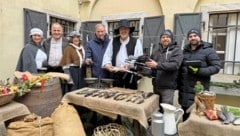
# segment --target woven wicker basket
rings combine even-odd
[[[11,102],[15,96],[15,93],[11,93],[4,95],[0,95],[0,106],[7,104]]]
[[[96,127],[94,130],[93,136],[126,136],[127,134],[126,129],[121,125],[114,123],[109,123],[111,124]]]
[[[215,101],[216,97],[216,94],[214,93],[209,93],[211,94],[207,93],[199,93],[201,94],[197,94],[198,99],[204,104],[207,110],[213,110],[214,108]]]

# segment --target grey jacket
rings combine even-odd
[[[182,62],[183,56],[182,51],[179,46],[178,47],[176,42],[164,49],[161,44],[159,49],[150,57],[158,63],[157,67],[155,71],[156,72],[156,76],[153,80],[153,86],[158,88],[161,89],[176,89],[177,85],[176,78],[177,80],[178,70]]]
[[[22,50],[20,55],[19,58],[16,68],[16,71],[20,71],[22,72],[29,71],[31,73],[38,73],[37,66],[36,61],[35,63],[35,58],[38,50],[40,49],[43,50],[42,46],[35,45],[32,41],[31,43],[27,44]]]

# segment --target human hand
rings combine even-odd
[[[69,84],[74,85],[74,82],[72,78],[71,78],[66,82]]]
[[[199,68],[191,66],[188,66],[188,72],[192,73],[193,74],[197,74],[197,73],[199,70]]]
[[[92,60],[93,59],[87,58],[85,61],[85,62],[87,65],[91,65],[93,63]]]
[[[158,64],[157,62],[151,59],[149,59],[149,60],[145,62],[145,65],[150,68],[156,68]]]
[[[131,64],[125,63],[127,64],[122,64],[120,70],[121,71],[123,72],[129,69],[130,65]]]
[[[114,71],[114,67],[110,64],[106,64],[105,66],[104,64],[104,68],[109,71],[112,72]]]

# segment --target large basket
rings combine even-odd
[[[214,93],[200,93],[198,94],[197,95],[198,99],[204,104],[207,110],[213,110],[214,108],[215,101],[216,97],[216,94]]]
[[[13,99],[15,95],[15,93],[8,93],[10,94],[0,95],[0,106],[2,106],[11,102]]]
[[[125,136],[127,135],[126,130],[123,126],[115,123],[109,123],[111,124],[96,127],[94,130],[93,136]]]
[[[40,116],[44,117],[51,116],[51,114],[54,110],[60,103],[62,97],[62,93],[61,89],[60,82],[59,78],[51,78],[53,79],[48,79],[45,84],[43,90],[40,90],[40,88],[34,88],[28,93],[20,97],[17,97],[15,100],[26,105],[30,111]]]

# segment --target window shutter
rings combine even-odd
[[[30,39],[29,34],[30,30],[35,27],[39,28],[43,31],[44,35],[44,38],[48,37],[47,36],[47,16],[46,14],[41,12],[35,11],[28,9],[24,8],[23,11],[24,9],[24,44],[28,43]]]
[[[87,43],[87,42],[92,39],[93,39],[95,32],[95,25],[99,23],[101,23],[101,21],[95,21],[91,22],[82,22],[81,25],[80,32],[82,35],[82,43],[85,47]]]
[[[164,22],[164,16],[157,16],[153,17],[148,17],[144,18],[143,35],[143,50],[145,54],[151,55],[151,52],[153,52],[158,49],[159,41],[160,34],[164,31],[165,27]]]
[[[191,13],[187,14],[186,13],[182,14],[175,14],[174,17],[174,29],[175,39],[179,46],[180,45],[183,49],[183,47],[186,43],[187,38],[186,40],[187,33],[190,29],[195,28],[201,30],[201,13]]]

